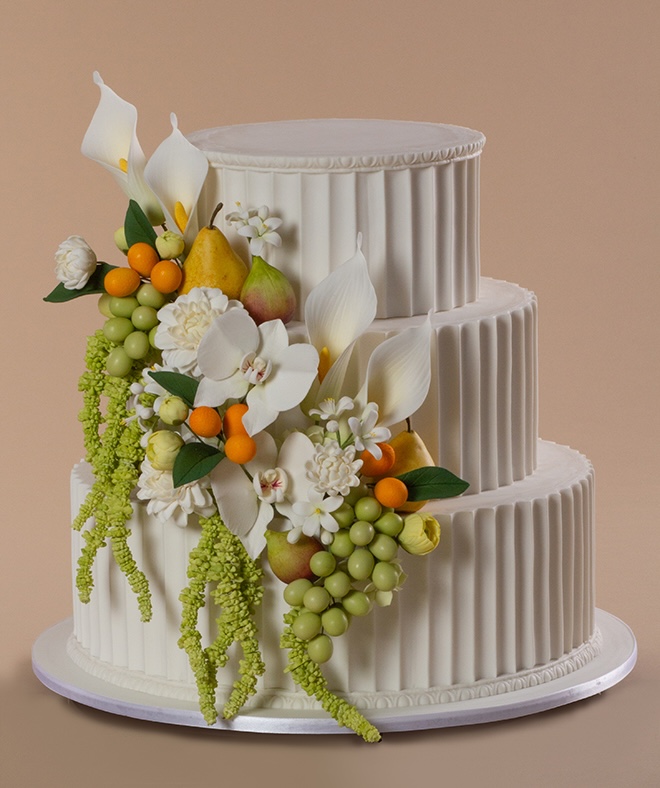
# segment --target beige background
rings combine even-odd
[[[3,11],[0,83],[2,87],[2,365],[3,395],[2,671],[0,783],[9,786],[176,786],[222,784],[331,786],[422,784],[520,786],[650,786],[659,784],[660,636],[658,630],[658,311],[659,285],[658,51],[660,11],[657,1],[562,2],[376,0],[208,2],[20,2]],[[68,472],[82,452],[76,387],[86,337],[100,322],[93,302],[54,307],[39,300],[54,285],[52,255],[61,239],[82,233],[103,259],[113,259],[112,232],[122,221],[125,200],[108,175],[79,154],[79,145],[99,97],[90,75],[96,68],[116,91],[140,108],[139,139],[148,154],[169,132],[169,111],[177,111],[183,131],[236,122],[324,116],[384,117],[457,123],[485,131],[488,141],[482,163],[482,272],[535,289],[540,303],[540,423],[542,436],[577,447],[593,460],[598,476],[598,606],[623,618],[636,631],[641,656],[634,674],[603,696],[533,718],[472,728],[389,736],[379,747],[362,746],[351,737],[283,738],[180,730],[115,718],[68,703],[41,687],[29,671],[31,643],[42,630],[70,615],[68,536]]]

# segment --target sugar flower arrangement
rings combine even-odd
[[[56,252],[56,275],[60,283],[45,300],[59,302],[95,293],[106,324],[89,338],[85,371],[80,380],[85,448],[96,480],[72,527],[83,532],[85,543],[78,562],[77,587],[82,602],[90,600],[94,557],[108,542],[137,599],[144,622],[151,618],[150,584],[130,552],[128,523],[137,499],[145,503],[148,513],[176,528],[199,522],[201,539],[189,558],[189,585],[181,591],[182,610],[179,646],[186,650],[198,687],[201,712],[209,724],[216,722],[217,671],[227,663],[229,646],[238,641],[243,653],[237,682],[221,714],[230,719],[256,690],[258,678],[264,671],[253,615],[262,598],[262,560],[283,583],[283,596],[290,608],[283,623],[281,646],[289,650],[288,670],[297,683],[339,721],[372,742],[381,735],[355,708],[331,692],[319,667],[333,656],[333,642],[375,607],[390,605],[406,578],[399,559],[401,551],[420,556],[435,550],[440,537],[439,523],[421,510],[427,500],[462,494],[468,484],[435,464],[408,420],[426,398],[430,380],[430,320],[383,341],[370,355],[364,378],[358,380],[351,364],[355,344],[376,316],[376,299],[358,237],[354,256],[313,288],[304,305],[304,341],[292,341],[286,327],[296,308],[295,290],[285,276],[266,262],[268,245],[281,246],[280,221],[267,208],[237,205],[225,220],[247,239],[252,260],[249,269],[216,225],[221,205],[207,221],[198,215],[197,202],[209,168],[205,156],[185,139],[172,115],[172,132],[147,162],[136,136],[137,112],[94,75],[102,97],[81,146],[83,152],[111,172],[130,199],[125,221],[114,237],[128,264],[115,266],[100,261],[80,236],[69,237]],[[218,611],[216,640],[204,648],[197,624],[208,586]],[[393,436],[390,428],[405,421],[408,426]]]

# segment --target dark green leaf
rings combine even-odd
[[[137,202],[131,199],[125,218],[124,229],[127,243],[129,247],[135,243],[143,242],[155,247],[155,243],[157,236],[150,222]]]
[[[63,284],[59,283],[49,295],[42,299],[47,302],[60,303],[69,301],[85,295],[104,293],[103,281],[107,273],[117,267],[101,262],[97,264],[96,269],[84,287],[78,290],[66,289]]]
[[[194,401],[199,383],[200,382],[180,373],[165,371],[149,371],[149,375],[160,385],[170,393],[181,398],[190,408],[194,407]]]
[[[177,454],[173,469],[173,483],[175,488],[187,483],[194,482],[210,473],[225,456],[223,452],[216,448],[207,444],[198,442],[183,445]]]
[[[424,501],[457,496],[468,490],[469,484],[446,469],[433,466],[428,466],[413,470],[396,477],[404,482],[409,492],[409,501]]]

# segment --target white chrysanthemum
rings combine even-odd
[[[96,269],[97,263],[97,257],[91,248],[81,236],[71,236],[60,244],[55,255],[56,266],[55,271],[56,278],[69,290],[78,290],[84,287]]]
[[[362,460],[355,458],[355,445],[343,450],[335,440],[325,445],[317,445],[311,466],[306,475],[317,491],[334,495],[346,496],[352,487],[358,486],[360,482],[357,474],[362,466]]]
[[[216,288],[192,288],[189,293],[180,296],[172,303],[161,308],[158,313],[159,325],[156,332],[155,342],[157,347],[161,349],[165,365],[181,373],[196,376],[201,374],[197,362],[198,347],[203,337],[215,318],[232,308],[243,308],[239,301],[229,299],[222,291]]]
[[[190,514],[196,514],[204,517],[209,516],[215,512],[215,505],[210,490],[210,483],[208,479],[202,479],[174,488],[172,472],[156,470],[146,458],[142,464],[137,487],[137,496],[140,500],[147,501],[147,512],[164,522],[171,518],[178,527],[186,527]]]

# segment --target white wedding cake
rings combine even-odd
[[[108,682],[151,695],[195,702],[213,663],[212,693],[220,710],[243,675],[240,647],[230,646],[227,658],[213,660],[220,602],[210,585],[199,589],[192,650],[185,645],[186,587],[193,587],[195,553],[213,505],[263,571],[263,600],[252,590],[247,597],[264,666],[244,700],[245,708],[318,709],[318,699],[286,669],[291,636],[280,643],[286,614],[324,617],[330,608],[341,608],[348,592],[325,582],[330,574],[348,574],[352,593],[370,597],[370,615],[347,615],[348,632],[335,637],[330,621],[310,635],[292,625],[301,645],[332,634],[332,653],[319,656],[329,692],[369,717],[370,709],[432,705],[500,694],[548,682],[584,666],[598,655],[601,643],[594,617],[594,471],[586,458],[571,449],[539,439],[537,432],[537,308],[535,296],[518,285],[479,276],[479,171],[484,135],[457,126],[374,120],[310,120],[223,127],[193,133],[186,139],[209,164],[186,217],[200,231],[218,203],[226,206],[215,220],[240,258],[267,261],[289,281],[297,305],[286,329],[290,352],[316,345],[312,391],[279,413],[278,432],[246,421],[258,454],[242,463],[225,457],[169,508],[145,492],[151,464],[131,493],[127,539],[114,541],[112,523],[106,533],[112,549],[96,545],[84,593],[78,569],[74,591],[74,625],[67,652],[78,666]],[[398,556],[375,549],[380,520],[355,499],[361,447],[371,446],[354,418],[342,433],[348,414],[313,409],[313,392],[330,392],[337,377],[346,386],[348,409],[376,401],[380,420],[367,425],[382,445],[394,434],[416,432],[436,464],[470,487],[424,504],[422,517],[409,514],[417,477],[408,483],[408,505],[389,507],[376,495],[379,518],[396,508],[402,521],[427,518],[430,548],[409,549],[400,535]],[[154,368],[188,375],[195,385],[194,407],[222,410],[239,398],[229,384],[249,366],[248,408],[257,414],[257,374],[272,375],[271,366],[257,366],[268,337],[243,356],[233,377],[217,372],[223,342],[235,336],[243,354],[243,307],[224,304],[197,338],[199,355],[186,366],[175,366],[169,315],[198,289],[160,308],[154,343],[163,355]],[[286,582],[274,575],[261,540],[266,527],[310,535],[308,524],[318,516],[314,537],[330,566],[301,581],[317,591],[331,589],[326,607],[285,595]],[[306,478],[318,483],[315,467],[330,463],[343,478],[323,488],[304,513],[291,488],[296,460],[288,417],[302,409],[313,426],[294,426],[321,459],[306,460]],[[104,500],[94,484],[104,464],[77,464],[72,475],[72,511],[79,520],[72,544],[74,568],[95,541],[90,497]],[[142,447],[154,468],[153,426],[160,400],[144,400],[150,387],[132,377],[127,409],[129,425],[142,421]],[[314,321],[331,313],[333,329],[359,320],[362,298],[367,322],[336,350],[314,339]],[[394,566],[397,581],[381,587],[372,572],[352,571],[349,553],[370,550],[378,563]],[[359,534],[345,555],[336,547],[346,526],[327,526],[330,504],[351,508],[350,533]],[[270,480],[279,467],[255,471],[262,448],[284,466],[290,485],[278,499]],[[142,580],[127,582],[124,546],[150,586],[149,616],[139,598]],[[144,179],[159,197],[169,229],[177,209],[158,193],[159,181],[150,160]],[[231,519],[240,506],[255,507],[249,538]],[[236,467],[246,468],[259,495],[253,500],[235,480]],[[204,452],[228,452],[229,431]],[[382,474],[367,477],[362,466],[362,495]],[[190,260],[188,229],[176,219]],[[292,387],[302,374],[303,362],[290,377]],[[324,453],[334,426],[338,439]],[[329,372],[321,375],[325,353]],[[390,367],[377,366],[385,355]]]

